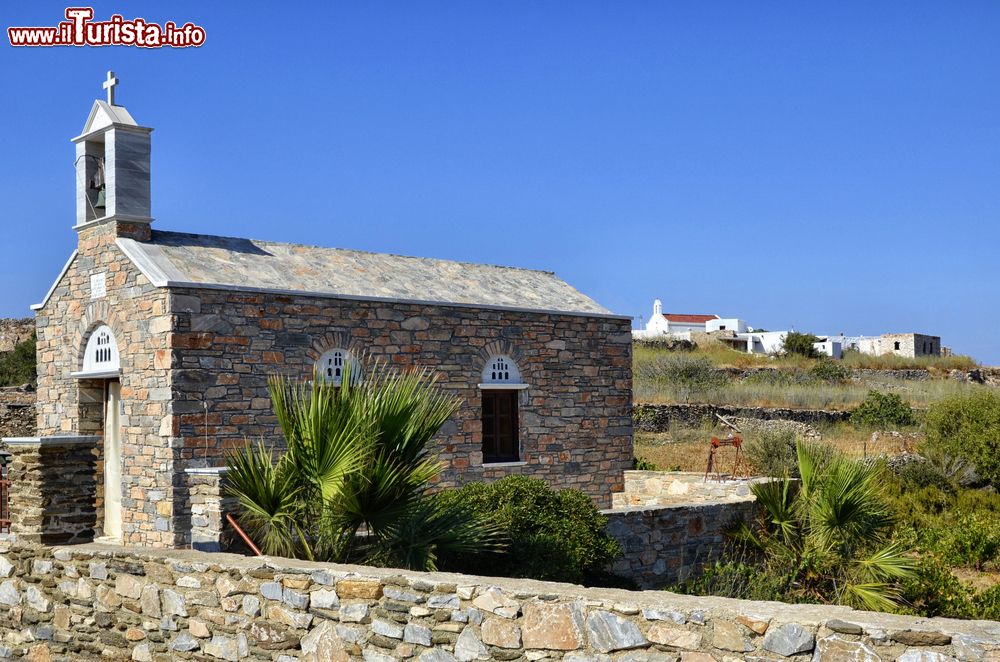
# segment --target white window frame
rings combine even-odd
[[[75,378],[85,378],[94,379],[119,377],[121,370],[119,348],[113,331],[106,325],[101,325],[91,333],[85,349],[82,370],[71,374]]]
[[[517,364],[509,355],[499,354],[490,357],[483,369],[481,376],[481,383],[477,386],[482,390],[524,390],[529,388],[528,384],[524,383],[521,373]]]
[[[342,385],[343,375],[343,371],[350,365],[351,381],[352,384],[358,384],[361,380],[361,373],[360,364],[351,351],[340,347],[332,348],[324,352],[317,361],[315,367],[318,378],[325,382],[338,387]],[[337,354],[340,354],[341,372],[341,376],[327,376],[327,362],[337,359]]]

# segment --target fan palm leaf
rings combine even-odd
[[[317,377],[306,385],[278,376],[268,381],[277,422],[287,445],[276,461],[268,448],[249,445],[230,455],[230,494],[237,496],[242,520],[267,553],[340,561],[359,560],[371,563],[391,563],[414,569],[434,569],[443,554],[452,555],[492,550],[503,543],[482,516],[444,505],[427,491],[443,466],[429,455],[429,446],[439,429],[455,413],[460,401],[436,387],[436,379],[428,370],[394,371],[381,363],[374,363],[363,381],[352,377],[350,364],[340,385],[334,386]]]
[[[229,471],[226,476],[226,492],[236,498],[241,514],[241,524],[266,554],[293,556],[297,549],[297,543],[304,542],[296,524],[301,512],[298,487],[288,462],[273,463],[271,451],[261,442],[255,446],[250,444],[229,453],[228,460]]]

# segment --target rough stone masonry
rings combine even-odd
[[[854,611],[845,607],[797,605],[678,595],[660,591],[634,592],[531,581],[333,565],[186,551],[114,548],[89,545],[62,548],[0,544],[0,657],[41,661],[96,658],[145,662],[188,660],[323,662],[414,660],[420,662],[467,662],[475,660],[564,660],[568,662],[699,662],[796,659],[818,662],[927,662],[1000,660],[1000,623],[925,618]]]

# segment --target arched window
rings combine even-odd
[[[519,413],[519,392],[528,386],[524,384],[517,365],[509,355],[495,355],[488,360],[483,368],[480,386],[482,397],[482,407],[481,418],[482,426],[483,460],[484,464],[511,462],[518,462],[520,458]]]
[[[522,384],[521,376],[516,364],[509,356],[503,355],[498,355],[493,357],[489,360],[484,368],[482,375],[482,384]]]
[[[120,358],[118,346],[112,330],[106,324],[94,329],[88,340],[85,350],[82,371],[73,376],[86,377],[92,377],[117,375],[120,371]]]
[[[345,375],[349,372],[352,385],[360,381],[360,367],[357,361],[349,351],[341,348],[336,348],[327,351],[322,355],[316,365],[317,373],[321,379],[336,386],[340,386]]]

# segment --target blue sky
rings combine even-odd
[[[543,268],[558,274],[617,313],[648,317],[653,297],[662,297],[666,311],[738,316],[759,327],[831,333],[927,332],[986,363],[1000,364],[1000,259],[1000,3],[604,2],[139,2],[95,3],[99,20],[117,12],[159,23],[193,21],[208,30],[201,49],[147,51],[133,48],[23,49],[0,46],[5,158],[0,159],[3,237],[0,247],[0,316],[21,316],[42,297],[74,246],[73,145],[108,68],[119,76],[118,99],[141,124],[153,126],[154,227]],[[5,3],[2,25],[56,25],[65,3]]]

